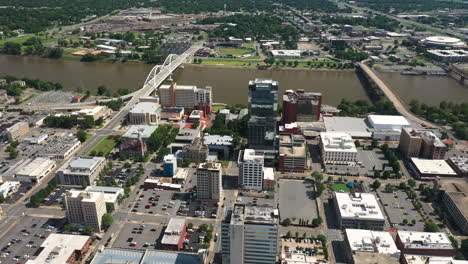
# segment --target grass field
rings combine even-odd
[[[102,156],[107,156],[113,148],[117,145],[117,141],[114,140],[113,136],[107,136],[107,137],[103,139],[97,144],[85,155],[90,156],[91,156],[91,154],[95,153],[95,155]],[[103,155],[98,155],[101,154]]]
[[[246,49],[228,48],[220,48],[219,50],[221,55],[228,56],[226,55],[237,56],[243,55],[245,54],[253,52],[251,51],[253,50]]]
[[[339,191],[350,192],[350,189],[345,185],[347,184],[340,184],[334,183],[336,184],[332,184],[331,187],[333,191]]]
[[[264,62],[260,61],[247,61],[243,60],[227,59],[212,60],[208,59],[203,59],[202,62],[202,64],[209,65],[218,65],[237,66],[256,66],[258,62],[259,65],[265,65]]]

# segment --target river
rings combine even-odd
[[[289,89],[302,89],[323,94],[324,103],[336,106],[343,97],[351,100],[360,99],[368,99],[364,89],[353,71],[324,71],[300,70],[267,70],[232,68],[200,67],[189,65],[182,69],[178,69],[174,75],[174,79],[179,85],[188,84],[213,87],[214,102],[231,103],[247,103],[248,81],[257,78],[270,78],[279,81],[281,91]],[[100,62],[84,63],[77,61],[45,59],[41,57],[0,55],[0,76],[9,75],[47,80],[62,83],[67,90],[74,90],[78,87],[94,92],[97,86],[105,85],[115,91],[120,88],[135,90],[141,87],[153,65],[137,63],[108,63]],[[442,100],[457,102],[466,102],[468,97],[468,89],[453,79],[446,77],[403,76],[396,73],[380,73],[384,81],[392,87],[402,99],[408,102],[412,99],[417,99],[428,104],[437,104]]]

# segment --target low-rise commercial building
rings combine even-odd
[[[159,250],[145,250],[147,251],[140,250],[116,248],[105,248],[102,252],[98,252],[90,264],[162,264],[200,264],[205,263],[206,254],[206,250],[201,250],[197,253],[178,252]]]
[[[185,219],[178,218],[172,217],[169,222],[164,232],[163,237],[161,241],[161,246],[166,250],[180,250],[185,239],[187,226]]]
[[[401,264],[468,264],[468,260],[455,260],[454,258],[450,257],[437,256],[415,255],[403,255],[401,259]]]
[[[55,161],[51,160],[47,158],[36,158],[33,160],[28,160],[26,164],[22,167],[15,173],[15,177],[18,181],[23,182],[27,182],[31,183],[34,182],[38,182],[47,175],[54,169],[56,165]]]
[[[468,177],[468,157],[466,156],[453,156],[449,158],[448,158],[447,162],[458,175],[459,176],[464,177]]]
[[[274,191],[274,190],[276,183],[274,174],[274,170],[273,168],[265,167],[263,169],[263,190],[266,191]]]
[[[345,193],[333,192],[333,198],[339,225],[343,228],[360,228],[374,230],[384,230],[385,218],[375,196],[369,193]]]
[[[98,176],[100,172],[105,166],[105,157],[75,157],[64,164],[56,173],[56,179],[59,184],[68,185],[76,185],[80,186],[85,185],[91,185],[95,180]]]
[[[92,119],[96,120],[100,118],[105,118],[109,115],[110,115],[112,111],[106,106],[96,106],[93,108],[88,108],[82,109],[72,114],[78,116],[78,118],[84,118],[88,116],[94,118]]]
[[[456,179],[450,179],[441,179],[437,181],[438,186],[441,191],[443,191],[443,202],[447,212],[451,217],[458,227],[465,235],[468,234],[468,181],[466,178]]]
[[[10,127],[6,128],[6,136],[9,141],[18,141],[25,137],[29,132],[30,131],[28,122],[18,122]]]
[[[146,124],[149,125],[156,125],[158,124],[160,108],[159,104],[150,102],[139,102],[129,111],[128,116],[128,123],[134,125]]]
[[[445,160],[437,160],[427,159],[415,158],[411,158],[409,165],[410,169],[414,172],[416,177],[423,180],[432,180],[438,177],[457,177],[457,173],[451,168]]]
[[[398,230],[395,241],[398,248],[403,254],[420,255],[443,256],[454,256],[456,252],[456,248],[452,244],[450,240],[446,234],[442,232],[438,232],[434,233],[430,232],[426,232],[406,231]]]
[[[197,178],[197,198],[202,199],[206,199],[219,201],[221,197],[222,187],[222,168],[220,163],[206,162],[208,163],[203,163],[199,164],[196,172]]]
[[[176,143],[183,143],[190,144],[197,138],[199,138],[201,133],[199,129],[187,128],[180,128],[175,140]]]
[[[102,229],[102,217],[106,212],[106,205],[104,196],[104,192],[92,192],[77,190],[71,190],[66,193],[65,198],[64,204],[65,204],[66,215],[69,223],[74,224],[79,224],[85,226],[89,226],[93,227],[96,232],[100,232]]]
[[[25,264],[42,264],[46,263],[51,264],[72,264],[77,262],[81,257],[85,256],[91,243],[91,237],[87,236],[80,235],[58,234],[50,234],[44,241],[40,246],[38,255],[33,255]]]
[[[308,167],[308,156],[307,143],[303,135],[281,135],[279,142],[279,170],[286,171],[305,171]]]
[[[80,147],[81,143],[72,133],[67,132],[63,134],[54,138],[46,144],[45,144],[43,148],[34,155],[36,157],[40,157],[54,159],[66,159],[76,151]]]
[[[362,263],[380,263],[384,264],[391,263],[399,263],[400,255],[400,251],[395,244],[394,240],[389,232],[376,231],[357,229],[346,229],[345,232],[345,243],[344,241],[345,248],[344,252],[347,259],[347,263],[361,264]]]
[[[233,138],[232,136],[224,135],[205,135],[203,138],[204,143],[208,148],[210,153],[211,152],[216,152],[221,159],[229,159],[231,152],[231,151],[233,144]]]
[[[0,186],[0,196],[2,196],[4,198],[10,197],[13,194],[17,192],[21,184],[19,181],[4,181]]]
[[[349,134],[344,133],[328,132],[320,132],[320,147],[322,159],[322,163],[331,163],[335,164],[340,163],[345,164],[352,163],[356,162],[357,156],[357,151],[356,147],[352,138]]]
[[[182,119],[184,115],[184,108],[182,107],[176,107],[172,108],[165,108],[160,111],[160,119],[163,120],[178,121]]]
[[[297,59],[301,58],[301,51],[299,50],[271,50],[270,52],[272,57],[276,59],[276,58],[281,59]]]

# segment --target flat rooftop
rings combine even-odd
[[[369,115],[368,118],[372,125],[393,125],[406,126],[410,126],[410,124],[406,118],[402,116],[398,115]]]
[[[306,157],[306,151],[307,151],[305,138],[301,135],[280,135],[280,142],[279,153],[281,154],[285,154],[290,157]]]
[[[239,153],[241,162],[244,161],[251,161],[262,162],[264,159],[264,153],[260,151],[257,151],[253,149],[244,149]]]
[[[204,144],[208,145],[227,146],[232,146],[233,138],[232,136],[222,135],[224,136],[218,135],[205,135],[203,138]]]
[[[105,195],[101,192],[97,192],[78,190],[71,190],[67,192],[67,196],[71,198],[82,198],[81,201],[84,202],[95,202],[103,195]]]
[[[140,136],[143,138],[149,138],[153,132],[157,129],[157,126],[153,125],[130,125],[127,130],[123,135],[122,137],[125,138],[137,138]]]
[[[164,233],[164,235],[161,241],[161,244],[166,245],[177,245],[179,241],[182,234],[183,230],[185,227],[186,220],[185,219],[177,218],[172,217],[169,222]]]
[[[261,224],[274,225],[278,224],[277,210],[275,208],[268,206],[252,206],[241,204],[236,204],[233,210],[231,222],[233,224]]]
[[[55,161],[51,160],[47,158],[43,158],[39,157],[32,160],[27,164],[21,168],[16,172],[16,174],[22,176],[39,177],[44,171],[48,170],[55,165]]]
[[[390,233],[382,231],[376,231],[357,229],[346,229],[345,232],[349,242],[350,247],[352,251],[367,252],[389,254],[399,254],[400,252],[397,247]]]
[[[356,147],[352,138],[349,134],[345,133],[335,132],[321,132],[320,134],[320,138],[325,151],[334,152],[354,152],[358,153]]]
[[[430,256],[418,255],[411,255],[405,254],[404,258],[407,264],[468,264],[468,261],[464,260],[456,260],[451,257]]]
[[[342,218],[353,218],[375,220],[384,220],[385,218],[379,206],[378,202],[376,198],[373,194],[367,193],[346,193],[334,192],[334,196],[336,200],[339,210],[340,214]]]
[[[138,102],[130,111],[130,113],[135,114],[152,113],[156,113],[157,109],[159,108],[159,104],[151,102]]]
[[[101,163],[105,161],[105,157],[76,157],[70,161],[67,165],[66,169],[68,170],[75,171],[91,171]]]
[[[455,179],[453,178],[443,178],[437,182],[450,198],[455,203],[457,207],[466,218],[468,218],[468,180],[464,178]]]
[[[429,232],[402,231],[398,230],[398,235],[403,243],[405,248],[420,249],[452,249],[454,248],[451,242],[446,234],[442,232],[435,232],[437,233]]]
[[[60,234],[50,234],[46,239],[41,245],[43,249],[37,257],[33,261],[32,259],[27,261],[26,264],[42,264],[46,263],[51,264],[62,264],[67,263],[68,258],[73,254],[75,250],[81,250],[86,244],[90,238],[89,236],[76,235]]]
[[[454,156],[449,158],[449,160],[463,173],[467,173],[468,171],[468,157],[466,156]]]
[[[444,175],[453,176],[457,176],[457,174],[448,164],[445,160],[438,160],[424,159],[418,158],[412,157],[414,158],[411,158],[412,163],[414,164],[420,173],[425,174]]]
[[[364,118],[346,117],[341,117],[335,116],[333,117],[323,117],[325,128],[327,132],[334,132],[347,133],[352,137],[367,138],[371,138],[373,133],[369,131],[369,128]]]

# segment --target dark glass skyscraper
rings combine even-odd
[[[248,140],[250,148],[273,149],[277,130],[276,122],[278,107],[278,91],[279,89],[278,82],[270,79],[256,79],[249,82],[249,96],[248,94],[249,112],[251,116],[248,125]]]

